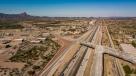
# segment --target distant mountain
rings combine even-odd
[[[29,15],[25,12],[18,14],[8,14],[0,13],[0,19],[3,19],[1,20],[6,19],[20,19],[18,20],[26,19],[30,19],[35,17]]]
[[[31,16],[29,15],[25,12],[24,12],[20,14],[17,14],[22,17],[24,17]]]
[[[4,21],[11,20],[9,21],[13,20],[11,21],[16,20],[14,21],[23,20],[48,20],[57,19],[55,17],[51,17],[43,16],[44,17],[36,16],[32,16],[28,14],[25,12],[18,14],[10,14],[0,13],[0,22],[1,20]]]
[[[122,19],[136,19],[136,17],[52,17],[42,16],[44,17],[36,16],[32,16],[28,14],[25,12],[18,14],[10,14],[0,13],[0,20],[68,20],[66,19],[70,20],[81,19],[87,20],[86,19],[88,20],[89,19],[115,19],[113,20]]]
[[[89,19],[85,17],[53,17],[41,16],[43,17],[37,16],[32,16],[28,14],[25,12],[22,13],[18,14],[8,14],[0,13],[0,20],[65,20],[69,19],[67,20],[71,19],[69,20],[82,19]]]

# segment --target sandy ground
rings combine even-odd
[[[25,66],[25,63],[21,63],[11,62],[6,62],[0,61],[0,67],[3,68],[8,68],[12,69],[16,68],[21,69]]]
[[[64,52],[65,52],[65,49],[69,47],[72,43],[72,42],[65,39],[64,39],[58,35],[54,35],[57,37],[58,41],[58,42],[61,46],[61,47],[55,55],[48,63],[44,68],[39,74],[45,69],[52,63],[54,63],[55,60]]]
[[[113,71],[112,71],[114,67],[113,67],[112,63],[113,65],[112,58],[113,57],[106,55],[104,55],[104,76],[114,76]],[[103,32],[102,45],[106,46],[110,46],[110,42],[108,37],[107,34],[106,30],[103,26]]]

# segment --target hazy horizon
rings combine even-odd
[[[0,13],[15,14],[23,12],[27,12],[28,14],[36,16],[41,16],[58,17],[136,17],[136,11],[135,9],[136,5],[136,1],[134,0],[62,0],[28,0],[1,0],[0,3]]]

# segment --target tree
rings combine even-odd
[[[10,45],[6,45],[5,48],[10,48],[11,46]]]
[[[131,74],[132,72],[131,68],[127,65],[123,66],[123,68],[126,74]]]
[[[136,41],[132,41],[132,44],[135,48],[136,46]]]
[[[38,66],[34,65],[33,68],[35,70],[40,69],[40,66]]]
[[[29,73],[27,74],[31,75],[34,75],[35,73],[35,71],[31,70],[27,72]]]

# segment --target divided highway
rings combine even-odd
[[[110,41],[111,45],[111,49],[110,47],[102,46],[102,26],[97,25],[93,25],[89,27],[89,31],[87,32],[74,42],[73,42],[71,46],[65,49],[65,50],[59,57],[54,60],[55,61],[49,64],[51,65],[46,66],[43,70],[38,76],[103,76],[104,66],[104,54],[108,54],[115,57],[128,61],[134,64],[136,64],[136,56],[131,55],[123,52],[123,53],[118,51],[115,49],[109,33],[107,29],[107,31]],[[124,73],[124,71],[120,68],[122,67],[119,63],[119,61],[113,58],[112,60],[115,66],[118,70],[116,71],[115,72],[117,76],[125,76]]]
[[[52,75],[57,76],[65,74],[65,71],[68,71],[66,70],[69,65],[69,64],[73,66],[74,65],[76,64],[74,63],[69,63],[71,62],[73,58],[77,59],[76,61],[80,60],[79,61],[78,64],[79,62],[79,66],[84,56],[86,51],[84,50],[87,50],[87,47],[83,46],[80,45],[80,42],[87,41],[91,41],[91,40],[95,34],[97,29],[100,27],[97,26],[90,26],[89,31],[87,32],[76,41],[68,48],[66,50],[57,61],[51,64],[46,68],[45,68],[39,76],[54,76]],[[79,56],[78,54],[79,52]],[[73,68],[72,70],[74,70]],[[67,74],[68,76],[68,73]]]
[[[87,64],[87,63],[89,59],[90,53],[94,52],[90,50],[92,49],[89,50],[88,47],[84,46],[80,46],[82,47],[78,50],[78,52],[75,56],[70,62],[65,70],[62,74],[65,76],[73,76],[78,75],[76,76],[83,75],[84,75],[85,69],[87,65],[83,65],[86,64]],[[98,35],[100,28],[98,25],[96,29],[94,29],[94,30],[86,40],[87,41],[91,42],[95,44],[97,44],[97,42],[100,37],[98,39]],[[86,56],[88,60],[84,60],[86,59]],[[82,70],[82,72],[78,72],[81,70]],[[84,67],[84,70],[81,68]]]

